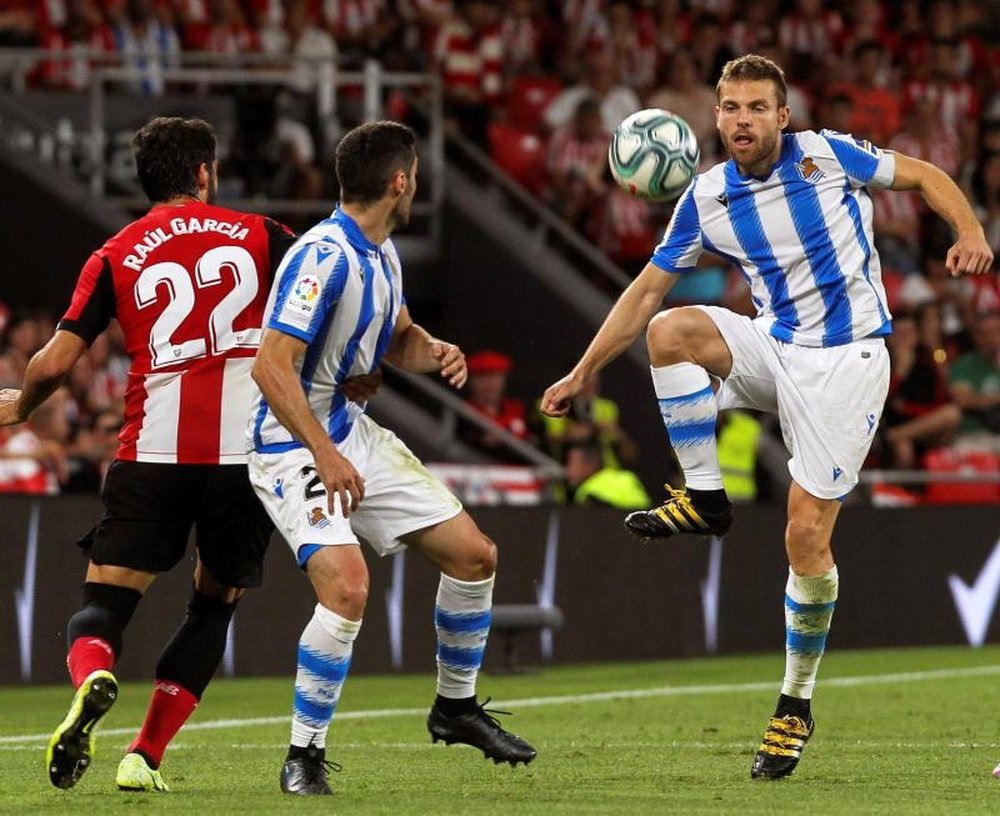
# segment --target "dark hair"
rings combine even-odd
[[[132,141],[138,179],[146,195],[152,202],[162,202],[181,195],[197,195],[197,177],[200,166],[205,163],[210,170],[216,158],[216,136],[210,124],[200,119],[186,119],[179,117],[156,117],[135,134]]]
[[[341,192],[340,199],[342,203],[372,204],[386,195],[388,186],[395,173],[401,170],[408,175],[416,158],[415,142],[416,138],[414,131],[406,125],[390,121],[379,121],[364,124],[352,129],[339,142],[335,151],[335,170]]]
[[[771,81],[774,86],[778,107],[783,108],[787,103],[787,87],[783,70],[777,63],[761,55],[749,54],[727,62],[724,66],[716,87],[717,99],[721,99],[721,89],[723,84],[728,82]]]

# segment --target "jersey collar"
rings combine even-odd
[[[361,230],[356,221],[337,206],[329,219],[342,228],[348,240],[354,248],[362,252],[371,253],[379,253],[379,246],[368,239]]]

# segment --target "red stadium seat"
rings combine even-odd
[[[989,452],[968,450],[961,451],[950,448],[939,448],[929,451],[924,458],[924,467],[928,472],[949,473],[973,473],[994,474],[1000,472],[1000,456]],[[929,504],[1000,504],[1000,484],[985,482],[929,482],[923,501]]]
[[[535,195],[541,195],[547,184],[547,172],[545,164],[545,142],[537,133],[513,126],[504,122],[494,122],[489,125],[488,136],[493,159],[506,173]]]
[[[558,78],[547,76],[525,76],[515,78],[508,96],[506,108],[508,121],[515,126],[535,130],[539,129],[543,112],[549,104],[563,89],[563,84]]]

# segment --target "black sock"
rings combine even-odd
[[[317,759],[321,761],[325,759],[325,748],[319,748],[312,745],[305,747],[290,745],[285,761],[299,759]]]
[[[477,706],[475,695],[465,698],[447,698],[438,694],[435,700],[435,706],[440,712],[446,716],[457,716],[475,710]]]
[[[781,693],[776,707],[775,716],[780,717],[788,715],[797,716],[808,722],[810,715],[810,699],[805,699],[792,697]]]
[[[688,488],[687,492],[693,502],[699,509],[703,509],[709,512],[719,512],[725,509],[730,503],[724,489],[710,490],[699,490]]]

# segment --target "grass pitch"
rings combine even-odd
[[[469,747],[432,745],[423,722],[434,689],[431,676],[357,676],[349,678],[326,752],[344,768],[330,779],[336,795],[303,800],[279,793],[277,780],[287,741],[292,678],[215,681],[192,720],[168,752],[162,769],[170,794],[125,794],[113,788],[118,759],[142,719],[149,692],[147,684],[124,684],[120,701],[100,725],[95,762],[75,789],[61,792],[48,785],[43,747],[71,701],[69,687],[0,687],[0,812],[15,814],[227,814],[231,813],[448,814],[758,814],[797,816],[824,814],[1000,814],[1000,782],[989,774],[1000,758],[1000,647],[830,652],[825,658],[813,710],[818,727],[793,778],[775,783],[750,781],[748,768],[775,699],[783,665],[783,655],[551,668],[534,675],[482,677],[479,690],[516,715],[500,719],[539,748],[539,757],[527,768],[493,764]]]

